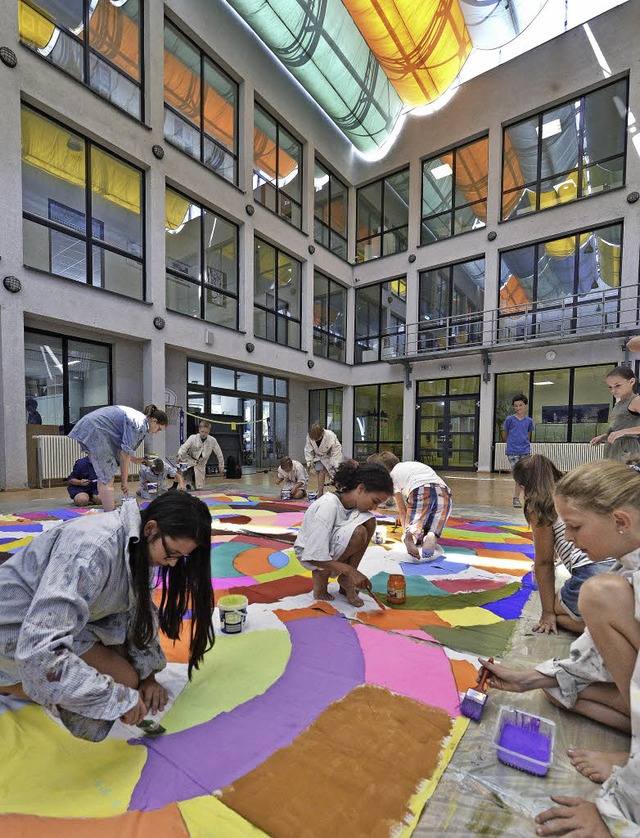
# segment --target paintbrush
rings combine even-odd
[[[460,705],[460,712],[465,716],[476,721],[480,720],[487,700],[486,683],[492,672],[483,665],[479,672],[479,677],[477,687],[468,689]],[[488,659],[490,663],[494,662],[492,657]]]
[[[144,719],[136,725],[146,736],[158,736],[163,734],[167,731],[159,722],[151,719]]]
[[[371,587],[363,587],[357,589],[368,593],[381,610],[386,610],[386,606],[383,604],[379,598],[374,592]]]

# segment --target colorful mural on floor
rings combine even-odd
[[[240,635],[222,635],[216,608],[216,644],[188,683],[186,645],[163,642],[169,665],[160,677],[172,697],[160,720],[167,733],[154,738],[117,722],[107,740],[97,744],[75,739],[38,705],[0,697],[0,738],[6,758],[0,764],[0,834],[25,836],[94,835],[274,836],[343,834],[347,817],[351,836],[410,835],[469,722],[459,714],[460,693],[476,682],[477,654],[502,654],[532,587],[531,568],[533,550],[528,529],[504,523],[450,519],[441,541],[446,554],[432,563],[410,564],[390,516],[378,515],[387,528],[385,542],[369,546],[361,565],[385,607],[388,575],[403,572],[407,582],[407,604],[382,608],[364,592],[365,605],[357,610],[338,595],[330,602],[313,601],[310,574],[298,563],[291,545],[307,505],[247,495],[199,494],[213,514],[211,565],[216,598],[241,592],[249,599],[246,624]],[[63,510],[0,516],[0,560],[20,550],[39,533],[81,514],[102,514],[97,510]]]

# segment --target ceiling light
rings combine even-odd
[[[554,136],[562,132],[562,127],[559,119],[557,118],[549,121],[543,124],[542,129],[542,139],[545,139]]]
[[[534,382],[534,386],[546,386],[555,384],[555,382],[553,381],[541,381],[539,382]]]
[[[446,163],[432,169],[430,173],[433,178],[438,180],[452,175],[452,171],[451,166],[447,163]]]

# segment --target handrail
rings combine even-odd
[[[582,296],[573,296],[516,305],[405,324],[394,333],[385,335],[381,351],[382,360],[393,363],[439,355],[444,352],[448,354],[466,354],[489,349],[495,350],[582,340],[587,337],[595,339],[609,337],[617,333],[625,335],[638,329],[639,300],[637,287],[599,289]]]

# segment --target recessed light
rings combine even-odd
[[[452,175],[452,171],[451,166],[447,163],[446,163],[432,169],[430,173],[434,179],[442,179]]]

